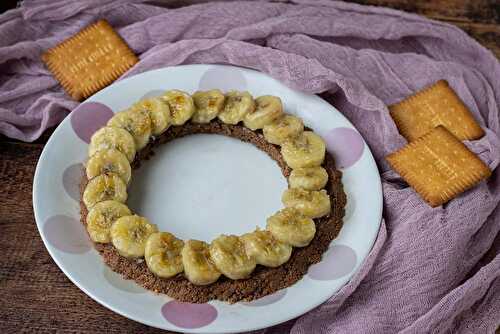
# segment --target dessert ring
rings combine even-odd
[[[305,127],[301,118],[285,113],[280,97],[267,95],[254,98],[247,92],[230,91],[224,95],[220,90],[198,91],[192,95],[179,90],[169,90],[161,96],[141,100],[126,110],[116,113],[106,125],[92,135],[88,151],[89,156],[81,186],[81,202],[82,220],[91,239],[112,269],[155,291],[164,292],[178,299],[199,302],[215,298],[231,301],[257,298],[282,288],[283,284],[254,293],[233,293],[225,297],[219,293],[209,294],[200,298],[180,298],[170,284],[168,289],[158,288],[163,281],[182,282],[182,286],[205,291],[217,282],[228,287],[229,281],[247,281],[254,273],[279,270],[293,258],[301,255],[316,237],[320,245],[305,262],[305,268],[320,260],[322,254],[341,228],[346,199],[340,179],[342,174],[336,169],[332,158],[326,151],[326,145],[320,136]],[[281,197],[284,208],[267,218],[266,228],[248,232],[240,236],[223,234],[209,243],[199,240],[181,240],[166,231],[159,231],[156,225],[131,211],[126,205],[128,185],[131,179],[131,171],[153,146],[190,133],[219,133],[239,138],[257,145],[277,161],[288,180],[288,188]],[[115,269],[123,267],[123,263],[149,270],[147,279],[141,279],[132,273]],[[299,279],[305,272],[289,273],[288,285]],[[324,232],[318,238],[317,229]]]

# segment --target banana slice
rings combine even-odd
[[[156,225],[150,223],[146,218],[135,215],[129,215],[118,218],[111,226],[110,233],[112,244],[122,256],[133,258],[138,258],[144,256],[145,250],[146,242],[150,235],[158,231]]]
[[[301,119],[297,117],[290,115],[286,115],[263,127],[263,133],[266,140],[271,144],[280,145],[287,140],[293,139],[297,137],[302,133],[304,129],[304,125]]]
[[[139,101],[134,107],[141,110],[146,110],[149,114],[151,120],[152,132],[153,135],[157,136],[161,134],[167,130],[171,123],[171,114],[169,106],[162,98],[158,97],[154,97]]]
[[[234,125],[244,120],[245,116],[255,110],[255,102],[252,97],[250,93],[246,92],[230,91],[226,95],[225,105],[223,111],[219,113],[218,118],[223,122],[227,124],[232,124]]]
[[[112,173],[107,174],[102,174],[90,180],[85,189],[83,195],[83,201],[87,208],[89,209],[99,202],[108,200],[112,200],[123,203],[127,200],[127,191],[125,182],[116,174]]]
[[[184,243],[182,240],[176,238],[173,234],[166,232],[158,232],[150,235],[145,244],[145,260],[148,267],[153,273],[159,277],[165,278],[169,278],[183,271],[183,266],[181,253]]]
[[[314,222],[312,219],[303,215],[297,210],[293,208],[286,208],[279,211],[267,219],[267,230],[278,240],[283,243],[291,245],[295,247],[303,247],[308,245],[314,237],[316,230]]]
[[[322,167],[305,167],[303,168],[293,169],[288,179],[289,184],[290,188],[300,188],[306,190],[319,190],[325,187],[328,180],[328,174],[326,170]]]
[[[111,200],[96,203],[88,213],[86,219],[87,230],[91,239],[95,242],[102,243],[108,243],[111,241],[110,230],[111,225],[120,217],[131,215],[131,211],[125,204]]]
[[[289,244],[283,243],[278,240],[268,231],[257,230],[251,233],[244,234],[241,238],[245,246],[247,254],[255,259],[257,264],[260,264],[269,267],[277,267],[288,261],[292,252],[292,248]]]
[[[239,237],[232,235],[222,235],[212,241],[212,242],[209,248],[210,255],[215,264],[216,268],[224,275],[232,279],[240,279],[245,278],[255,269],[256,263],[254,259],[247,255],[244,244]]]
[[[120,128],[124,129],[130,133],[134,139],[135,145],[137,150],[144,148],[147,144],[151,135],[152,130],[151,119],[147,110],[143,109],[130,108],[130,109],[116,113],[112,118],[108,121],[107,126]]]
[[[181,253],[184,270],[186,276],[190,282],[196,285],[207,285],[217,281],[221,274],[217,269],[211,258],[210,259],[209,245],[203,241],[193,240],[187,240],[185,243]]]
[[[309,191],[301,189],[287,189],[282,196],[282,201],[285,207],[292,207],[296,209],[306,216],[313,218],[318,218],[329,214],[331,209],[330,198],[325,190],[317,191]]]
[[[96,152],[88,161],[86,167],[86,174],[88,179],[91,179],[99,175],[103,174],[114,173],[121,177],[123,181],[127,184],[129,183],[131,176],[131,167],[129,162],[125,155],[119,151],[115,149],[109,149]]]
[[[171,116],[171,120],[173,125],[182,125],[190,119],[195,111],[194,103],[191,96],[185,92],[178,90],[168,90],[162,97],[165,102],[169,105]]]
[[[133,162],[136,152],[135,144],[133,138],[129,132],[121,128],[111,127],[103,127],[94,133],[92,137],[90,142],[88,155],[92,156],[99,151],[111,149],[115,149],[123,153],[127,158],[129,162]]]
[[[207,123],[214,119],[220,113],[224,106],[224,102],[225,98],[222,92],[217,89],[206,91],[198,91],[193,94],[193,98],[196,109],[195,113],[193,114],[192,121],[195,123]]]
[[[266,125],[271,123],[280,117],[283,113],[283,108],[281,100],[279,97],[268,95],[258,97],[255,101],[256,103],[256,108],[253,112],[249,112],[244,119],[244,125],[248,128],[254,131],[258,129],[262,129]]]
[[[325,144],[321,137],[320,137],[311,131],[306,131],[301,135],[294,139],[288,140],[283,143],[281,147],[281,153],[286,163],[293,169],[304,167],[312,167],[321,165],[324,160],[326,148]]]

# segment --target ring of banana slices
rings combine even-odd
[[[315,238],[316,226],[313,219],[330,215],[331,205],[330,197],[324,189],[328,181],[328,172],[322,167],[325,157],[325,144],[321,137],[311,131],[306,131],[301,118],[285,113],[280,97],[267,95],[254,98],[247,92],[231,91],[225,94],[216,90],[198,91],[192,95],[179,90],[169,90],[161,96],[141,100],[126,110],[116,113],[105,126],[98,130],[91,138],[86,166],[87,183],[82,195],[82,201],[88,212],[85,223],[90,238],[96,243],[111,243],[120,255],[132,259],[144,258],[148,268],[155,275],[161,278],[168,278],[182,274],[194,285],[207,285],[215,282],[223,275],[230,279],[237,280],[249,277],[257,266],[278,267],[290,259],[294,247],[305,247]],[[289,187],[282,196],[284,208],[268,218],[266,228],[262,230],[258,229],[240,236],[232,235],[222,235],[208,243],[198,240],[180,240],[167,231],[159,231],[156,225],[131,211],[125,203],[127,199],[127,187],[131,179],[131,164],[139,151],[172,126],[181,126],[189,121],[196,123],[208,123],[216,119],[225,124],[236,124],[242,122],[244,126],[253,131],[260,131],[267,142],[279,146],[284,161],[292,170],[288,178]]]

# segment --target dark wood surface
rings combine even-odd
[[[89,298],[66,278],[53,261],[46,250],[36,228],[33,214],[31,194],[33,177],[38,158],[53,129],[50,129],[35,143],[23,143],[0,136],[0,242],[2,253],[0,260],[0,333],[35,332],[53,332],[90,333],[98,332],[121,333],[145,333],[162,332],[127,319],[110,311]],[[356,0],[357,3],[386,6],[415,13],[454,24],[461,28],[500,57],[500,3],[496,0],[441,0],[437,1],[417,0]],[[7,1],[12,7],[16,1]]]

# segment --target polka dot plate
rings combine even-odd
[[[350,280],[372,248],[380,225],[382,209],[381,183],[375,162],[363,139],[353,126],[340,112],[317,96],[294,91],[269,76],[253,70],[221,65],[186,65],[153,70],[117,82],[96,94],[78,106],[57,128],[47,143],[39,160],[34,178],[33,199],[36,222],[41,236],[49,253],[68,278],[90,297],[106,307],[128,318],[158,328],[191,333],[232,333],[258,329],[274,325],[302,315],[327,300]],[[158,95],[164,90],[176,88],[190,92],[215,88],[227,91],[232,89],[247,90],[255,96],[269,94],[281,96],[286,112],[300,116],[306,125],[323,137],[343,173],[343,182],[348,198],[344,226],[338,238],[334,240],[320,263],[312,266],[306,276],[294,285],[253,302],[230,304],[214,301],[204,304],[180,303],[166,296],[152,293],[112,272],[93,248],[79,219],[79,183],[90,137],[99,128],[116,112],[124,109],[143,97]],[[135,172],[129,191],[128,203],[132,210],[148,218],[162,230],[167,230],[184,239],[193,238],[209,241],[221,233],[241,234],[265,225],[266,218],[282,207],[280,199],[287,184],[278,167],[267,155],[251,145],[238,140],[217,135],[194,135],[175,140],[158,148],[154,157]]]

